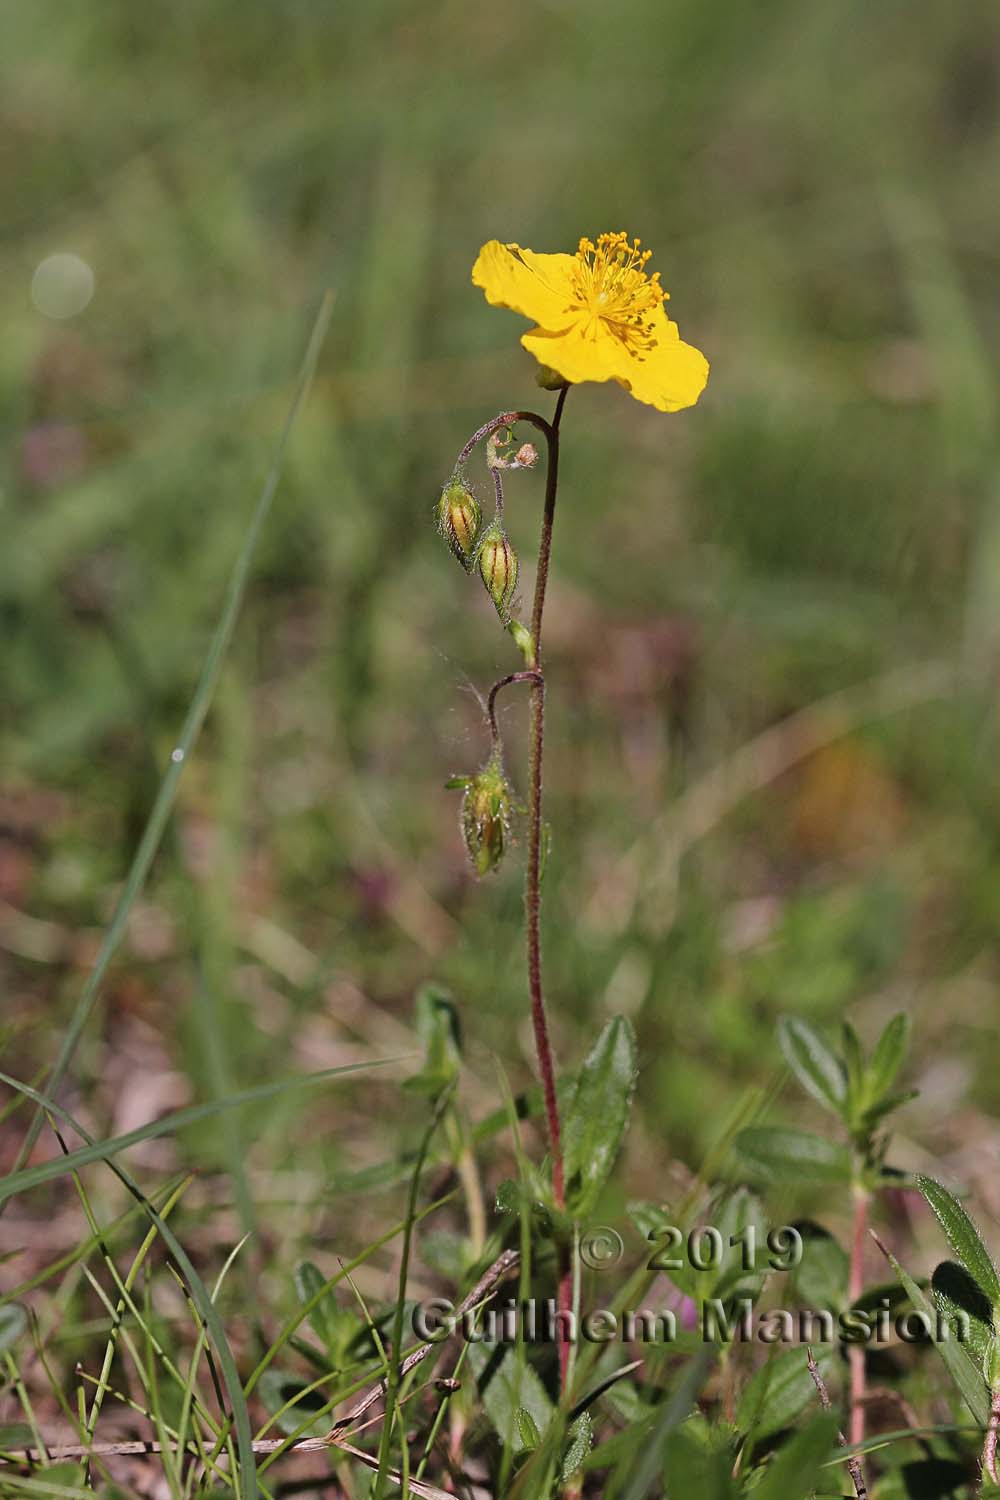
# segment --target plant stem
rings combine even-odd
[[[993,1483],[1000,1483],[997,1466],[998,1432],[1000,1428],[1000,1391],[994,1390],[991,1395],[990,1415],[984,1445],[982,1465],[983,1471]]]
[[[559,395],[552,423],[545,432],[548,447],[546,485],[531,622],[532,659],[530,664],[535,674],[531,692],[528,855],[525,889],[528,970],[532,1020],[543,1091],[552,1157],[553,1195],[557,1209],[565,1209],[565,1180],[553,1058],[542,982],[540,928],[541,894],[541,849],[543,822],[542,776],[544,743],[544,678],[542,666],[541,639],[558,481],[559,427],[568,387],[564,387]]]
[[[569,386],[560,389],[551,423],[535,413],[523,411],[502,413],[477,430],[459,453],[455,471],[459,470],[477,444],[501,426],[512,426],[519,421],[531,423],[545,436],[547,447],[546,483],[530,629],[531,653],[527,672],[511,674],[495,685],[489,697],[489,718],[494,747],[497,741],[495,698],[500,689],[510,683],[527,680],[531,682],[531,704],[529,774],[529,820],[525,898],[528,980],[535,1049],[541,1078],[551,1157],[553,1198],[556,1210],[565,1211],[565,1178],[554,1064],[542,979],[540,927],[541,905],[541,858],[543,823],[542,776],[544,741],[544,677],[542,665],[541,642],[558,482],[559,428]],[[558,1303],[560,1312],[572,1312],[572,1276],[563,1246],[560,1256]],[[566,1392],[570,1373],[570,1343],[561,1337],[559,1344],[561,1386]]]
[[[499,728],[496,716],[496,699],[500,691],[508,686],[522,682],[535,682],[540,680],[540,674],[533,669],[507,674],[494,684],[489,693],[487,703],[487,711],[491,736],[492,749],[497,749],[499,742]]]
[[[870,1194],[862,1184],[855,1182],[853,1189],[853,1222],[847,1293],[849,1304],[853,1305],[863,1292],[863,1256],[867,1227],[867,1216]],[[866,1381],[865,1350],[863,1344],[850,1344],[848,1348],[849,1376],[849,1442],[853,1446],[865,1441],[865,1385]]]
[[[812,1349],[807,1347],[807,1362],[809,1371],[817,1390],[823,1410],[829,1411],[833,1408],[828,1390],[814,1358]],[[854,1456],[847,1459],[847,1467],[852,1479],[858,1500],[868,1500],[868,1492],[859,1458]],[[837,1435],[840,1446],[848,1446],[843,1433],[838,1431]]]

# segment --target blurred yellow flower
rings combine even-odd
[[[659,273],[648,276],[645,269],[650,253],[623,233],[602,234],[595,243],[581,238],[577,254],[543,254],[494,240],[482,246],[471,275],[492,305],[507,307],[534,320],[537,326],[521,337],[522,346],[569,383],[615,380],[639,400],[667,412],[694,405],[705,386],[710,366],[701,351],[681,341],[677,327],[666,315],[662,304],[667,296],[659,284]]]

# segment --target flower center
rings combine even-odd
[[[586,237],[580,240],[572,277],[579,307],[588,315],[584,334],[592,339],[609,332],[635,353],[655,347],[652,314],[668,295],[659,284],[659,272],[648,277],[644,269],[652,252],[640,250],[641,241],[620,232],[599,235],[596,245]]]

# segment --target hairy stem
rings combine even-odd
[[[496,695],[505,685],[526,680],[531,682],[531,704],[528,814],[529,820],[525,898],[528,979],[534,1041],[542,1087],[552,1165],[553,1197],[557,1210],[565,1210],[565,1179],[553,1054],[543,988],[540,935],[543,816],[542,777],[544,742],[544,683],[541,642],[558,482],[559,431],[568,385],[560,390],[551,424],[536,413],[523,411],[502,413],[477,430],[459,453],[455,468],[459,470],[478,443],[500,427],[526,421],[543,433],[547,444],[546,483],[530,629],[531,651],[527,672],[510,674],[495,685],[489,696],[488,709],[494,746],[498,737],[495,710]],[[572,1310],[572,1276],[564,1248],[561,1254],[558,1296],[559,1311]],[[559,1344],[561,1384],[566,1391],[570,1372],[570,1344],[561,1337]]]
[[[1000,1482],[997,1465],[998,1435],[1000,1431],[1000,1391],[994,1390],[991,1395],[990,1415],[985,1438],[982,1463],[983,1472],[995,1484]]]
[[[543,829],[544,676],[542,666],[541,639],[558,481],[559,427],[568,386],[559,395],[551,427],[546,434],[548,447],[546,485],[531,622],[531,666],[535,674],[531,688],[528,854],[525,887],[527,958],[532,1021],[543,1092],[552,1160],[553,1196],[557,1209],[565,1210],[565,1178],[553,1057],[542,980],[541,947],[541,860]],[[560,1312],[571,1311],[573,1301],[572,1269],[566,1263],[565,1246],[560,1255],[560,1271],[557,1302]],[[559,1344],[560,1383],[564,1394],[568,1394],[572,1371],[572,1345],[564,1337]]]
[[[540,674],[532,669],[506,675],[495,683],[489,693],[487,703],[487,711],[491,736],[492,748],[496,748],[500,739],[496,713],[496,699],[500,691],[508,686],[523,682],[533,682],[540,681]]]
[[[856,1183],[853,1189],[853,1222],[848,1281],[848,1302],[853,1305],[863,1292],[863,1254],[866,1236],[869,1193],[861,1184]],[[849,1374],[849,1439],[852,1446],[865,1441],[865,1387],[866,1381],[865,1350],[863,1344],[851,1344],[848,1348]]]
[[[535,674],[531,692],[528,855],[525,889],[528,970],[532,1020],[544,1098],[552,1159],[553,1193],[557,1209],[565,1209],[565,1183],[554,1067],[542,981],[540,927],[541,899],[541,854],[543,823],[544,680],[541,649],[542,630],[558,482],[559,428],[568,387],[564,387],[559,395],[553,420],[546,433],[548,447],[546,485],[531,622],[532,668]]]
[[[807,1347],[807,1362],[809,1371],[817,1390],[823,1410],[829,1411],[833,1408],[828,1390],[814,1358],[812,1349]],[[847,1466],[853,1482],[858,1500],[869,1500],[867,1488],[859,1458],[854,1456],[847,1459]],[[843,1433],[838,1431],[837,1437],[841,1446],[847,1446],[846,1439]]]

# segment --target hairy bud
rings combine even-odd
[[[502,524],[497,518],[486,527],[479,545],[477,556],[480,575],[502,621],[506,623],[509,618],[509,610],[516,588],[518,569],[518,558],[505,533]]]
[[[551,368],[543,364],[539,364],[536,374],[536,382],[539,387],[545,390],[554,391],[560,390],[569,383],[566,378]]]
[[[538,452],[533,443],[525,442],[517,451],[512,467],[533,467],[538,461]]]
[[[511,790],[504,773],[498,750],[474,777],[455,777],[448,785],[464,787],[461,818],[463,836],[471,862],[480,878],[497,868],[506,850],[510,835]]]
[[[471,571],[476,554],[476,545],[482,519],[481,507],[470,489],[458,479],[454,479],[443,490],[435,510],[435,514],[438,530],[448,543],[452,551],[467,571]]]

